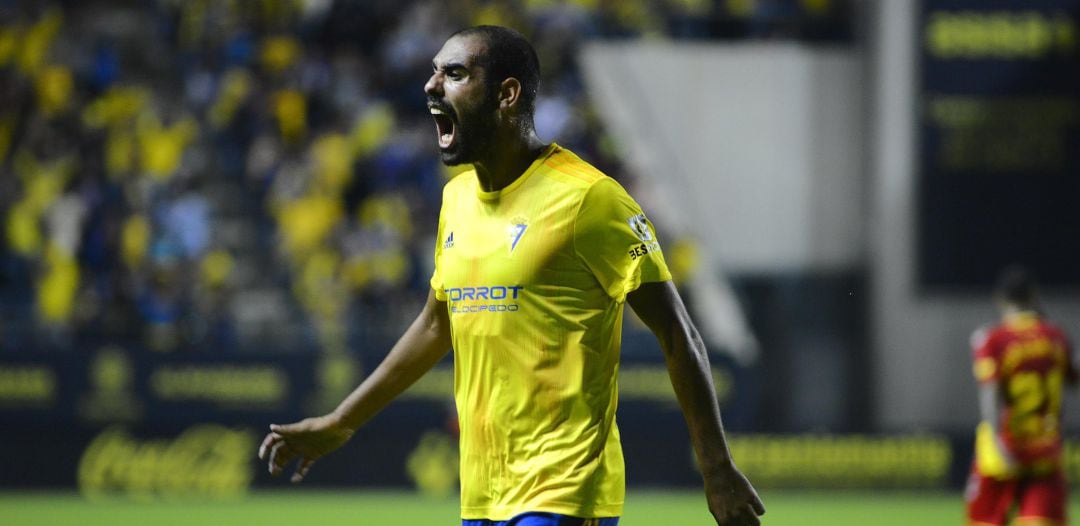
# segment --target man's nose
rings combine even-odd
[[[424,88],[425,93],[430,96],[436,96],[441,95],[442,89],[442,84],[439,73],[434,73],[428,80],[425,85]]]

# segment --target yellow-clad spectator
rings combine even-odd
[[[289,144],[297,144],[304,139],[307,129],[307,101],[303,94],[296,90],[287,89],[276,92],[272,97],[273,113],[277,121],[280,135],[283,141]]]
[[[54,246],[50,246],[46,251],[46,255],[44,263],[44,273],[40,279],[37,290],[37,310],[39,319],[49,324],[64,324],[69,321],[73,310],[74,302],[80,279],[80,271],[77,262],[73,256]]]
[[[50,9],[32,26],[21,36],[17,62],[20,72],[31,78],[46,62],[50,48],[63,23],[63,15],[59,9]]]
[[[148,89],[137,86],[113,86],[85,108],[82,114],[84,124],[93,129],[105,128],[106,132],[103,154],[106,174],[114,181],[134,171],[136,158],[135,120],[144,110],[150,97]]]
[[[35,213],[41,214],[61,193],[74,172],[76,165],[74,159],[69,156],[43,161],[37,159],[33,154],[26,150],[21,150],[15,156],[13,167],[23,185],[25,199],[29,202]]]
[[[221,249],[217,249],[208,252],[203,258],[200,264],[200,271],[201,283],[205,286],[212,289],[219,289],[225,286],[235,266],[235,261],[232,255],[227,250]]]
[[[44,240],[41,228],[42,215],[60,195],[75,169],[74,160],[69,157],[46,161],[40,161],[27,150],[21,150],[15,155],[13,167],[23,186],[22,197],[11,208],[6,218],[6,233],[9,247],[16,253],[25,257],[35,257],[42,248]]]
[[[232,122],[237,112],[251,92],[253,80],[251,74],[241,68],[233,68],[224,74],[221,82],[222,86],[215,100],[208,110],[208,119],[212,127],[219,130],[224,128]]]
[[[410,238],[412,234],[412,225],[410,208],[404,197],[397,193],[382,195],[377,195],[370,197],[363,202],[358,211],[358,219],[363,228],[384,228],[390,230],[400,239],[405,240]]]
[[[40,68],[36,76],[34,85],[38,107],[46,117],[62,113],[71,106],[74,83],[73,76],[70,70],[66,67],[58,65],[51,65]]]
[[[150,94],[146,88],[139,86],[113,86],[92,102],[87,105],[82,115],[84,124],[92,128],[113,128],[120,127],[130,124],[143,111],[149,98]]]
[[[106,173],[111,180],[118,180],[133,170],[135,166],[136,139],[134,131],[129,129],[118,129],[109,133],[106,139],[104,147],[104,161]]]
[[[42,236],[39,210],[27,199],[23,199],[12,206],[8,213],[6,224],[6,234],[9,248],[18,255],[28,258],[35,256],[40,251],[42,243]]]
[[[353,159],[348,141],[344,135],[336,133],[330,133],[322,135],[315,140],[310,148],[317,191],[323,195],[334,197],[340,196],[353,177]]]
[[[153,111],[147,111],[138,117],[136,130],[142,171],[156,181],[165,181],[172,177],[179,167],[185,149],[195,137],[198,127],[194,119],[187,115],[171,126],[164,126]]]
[[[372,265],[370,260],[363,254],[355,254],[347,258],[343,264],[341,270],[341,276],[342,282],[348,285],[351,290],[363,290],[372,282],[374,278]]]
[[[128,269],[136,269],[140,268],[147,255],[151,237],[151,230],[149,222],[144,214],[131,214],[124,222],[121,228],[120,241],[121,258]]]
[[[329,235],[334,227],[344,215],[343,207],[339,200],[321,196],[309,196],[285,203],[279,208],[277,215],[284,251],[295,261],[310,253],[320,246]]]
[[[350,134],[350,143],[353,155],[357,158],[364,158],[385,145],[392,135],[396,125],[396,118],[390,104],[383,102],[370,105],[361,115],[355,124]]]
[[[259,57],[262,65],[269,72],[279,74],[294,65],[301,56],[302,49],[298,40],[292,36],[280,35],[266,38],[262,44]]]

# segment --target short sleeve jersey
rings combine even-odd
[[[462,518],[504,520],[528,510],[584,517],[621,516],[624,496],[624,467],[615,418],[621,326],[625,296],[643,283],[671,280],[653,228],[637,204],[618,183],[568,151],[552,143],[514,183],[496,192],[483,192],[473,170],[451,179],[444,191],[431,285],[438,299],[447,303],[451,324],[455,366],[455,397],[460,419]]]
[[[1062,331],[1032,312],[1025,312],[1008,318],[1003,324],[975,332],[972,338],[974,357],[974,375],[979,383],[997,383],[1003,392],[1005,408],[1001,421],[993,423],[1007,447],[1021,465],[1053,467],[1057,463],[1061,454],[1061,407],[1064,383],[1074,377],[1070,345]],[[996,453],[991,438],[983,437],[976,441],[976,455],[987,465],[996,464],[990,461]]]

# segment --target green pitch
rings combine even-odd
[[[64,525],[95,526],[182,526],[243,525],[264,526],[285,525],[349,526],[458,525],[456,499],[433,500],[402,492],[364,491],[329,493],[298,489],[294,491],[257,492],[242,500],[221,502],[187,501],[164,501],[136,502],[120,499],[89,503],[74,495],[27,493],[0,493],[0,523],[13,526]],[[963,524],[962,501],[960,495],[942,493],[822,492],[763,492],[768,511],[762,524],[773,526],[863,526],[869,524],[880,526],[940,525]],[[621,526],[687,526],[711,524],[701,496],[692,492],[631,491]],[[1080,506],[1074,501],[1070,507],[1074,517],[1080,511]]]

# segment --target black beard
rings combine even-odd
[[[493,96],[490,100],[486,101],[482,108],[471,114],[462,114],[456,113],[455,132],[456,136],[454,144],[449,148],[440,150],[440,157],[443,164],[447,166],[455,166],[463,164],[471,164],[481,159],[490,157],[495,144],[497,126],[496,111],[499,103]]]

